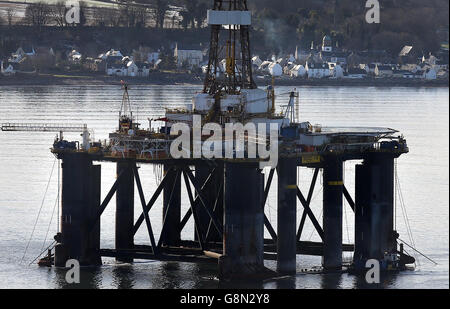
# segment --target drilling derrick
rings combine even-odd
[[[239,94],[241,89],[255,89],[256,85],[252,77],[251,54],[250,47],[249,30],[251,23],[251,14],[248,9],[246,0],[215,0],[213,10],[208,10],[208,23],[211,27],[211,37],[209,57],[207,72],[205,79],[203,92],[217,98],[221,93],[232,94]],[[220,57],[224,57],[226,62],[224,75],[219,73]]]

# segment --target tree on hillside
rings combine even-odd
[[[66,24],[66,17],[65,19],[66,12],[67,10],[66,5],[63,1],[59,1],[53,6],[52,11],[52,18],[56,24],[56,25],[60,27],[64,27]]]
[[[169,8],[169,1],[167,0],[156,0],[155,3],[156,26],[156,27],[161,29],[164,27],[165,15]]]
[[[50,6],[46,3],[42,2],[37,2],[35,3],[31,3],[27,5],[25,12],[25,22],[29,25],[36,26],[40,28],[46,25],[50,22],[51,18],[52,11]]]
[[[10,7],[6,10],[6,17],[8,25],[8,26],[12,26],[12,23],[14,18],[16,14],[14,9]]]

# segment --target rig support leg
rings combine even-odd
[[[90,229],[91,223],[97,212],[100,205],[101,165],[93,165],[87,154],[66,154],[62,160],[62,190],[61,223],[61,234],[57,235],[58,243],[55,248],[55,266],[64,267],[67,259],[77,259],[81,265],[101,265],[101,258],[99,253],[100,245],[100,220]]]
[[[296,221],[297,209],[296,205],[297,197],[297,168],[295,159],[280,159],[277,169],[278,175],[278,198],[277,221],[277,272],[284,274],[294,274],[296,271]]]
[[[396,243],[397,234],[394,230],[394,158],[391,154],[375,153],[368,156],[362,165],[356,165],[356,180],[355,189],[356,193],[355,202],[355,243],[354,266],[358,269],[364,269],[367,259],[376,259],[383,262],[385,253],[395,253],[397,248]]]
[[[134,245],[134,234],[133,230],[134,224],[134,176],[131,163],[129,162],[117,162],[117,175],[123,174],[122,178],[118,185],[116,195],[116,203],[115,240],[115,246],[117,250],[122,250],[133,249]],[[134,262],[132,258],[122,256],[115,259],[118,261],[128,263]]]
[[[253,277],[264,276],[265,272],[264,263],[264,215],[261,205],[263,197],[264,187],[264,180],[263,175],[257,164],[225,163],[224,198],[224,221],[223,250],[224,254],[219,261],[219,273],[221,279],[242,279]]]
[[[323,177],[323,220],[324,242],[324,250],[322,262],[322,265],[325,270],[333,271],[342,269],[342,235],[343,187],[343,165],[342,161],[339,157],[331,156],[325,158],[325,163]]]
[[[180,224],[181,218],[181,173],[179,170],[175,170],[169,174],[170,166],[164,164],[164,174],[169,176],[168,182],[164,189],[163,194],[163,226],[165,225],[168,227],[164,229],[164,238],[162,242],[163,245],[172,246],[178,246],[181,239],[180,232],[176,227]]]

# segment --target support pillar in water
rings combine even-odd
[[[178,170],[173,170],[169,175],[169,179],[164,189],[163,194],[163,224],[166,224],[167,228],[165,228],[164,233],[164,239],[162,243],[163,245],[172,246],[178,246],[181,239],[180,232],[176,227],[180,224],[181,218],[181,174]],[[164,165],[164,173],[166,176],[170,168],[170,165]]]
[[[258,164],[225,163],[224,198],[224,221],[223,250],[224,254],[219,261],[219,273],[222,278],[246,278],[263,275],[264,271],[264,217],[261,205],[263,197],[264,177],[259,168]]]
[[[122,250],[133,249],[134,245],[134,235],[133,231],[134,221],[134,175],[132,169],[131,163],[126,161],[117,163],[117,177],[122,173],[124,173],[118,185],[116,195],[116,203],[115,240],[115,246],[117,250]],[[130,258],[119,257],[115,260],[128,263],[134,260]]]
[[[322,264],[325,270],[342,270],[342,235],[343,187],[343,164],[341,158],[334,156],[325,157],[325,163],[323,171],[323,220],[324,242],[324,250]]]
[[[277,272],[285,274],[294,274],[296,270],[296,221],[297,209],[296,205],[297,197],[297,168],[295,159],[290,159],[284,158],[279,160],[277,169],[278,175],[278,198],[277,221]]]
[[[100,205],[101,165],[92,165],[92,162],[86,154],[75,153],[73,154],[65,154],[62,160],[62,187],[60,228],[61,232],[57,237],[58,243],[55,248],[55,266],[64,267],[67,259],[77,259],[81,265],[101,265],[101,258],[99,253],[100,243],[100,220],[92,225],[93,220],[98,211]]]
[[[382,261],[386,253],[396,253],[396,233],[394,230],[394,158],[392,154],[386,153],[373,153],[366,158],[363,164],[356,166],[355,197],[355,243],[354,266],[360,269],[365,268],[365,262],[369,259],[375,259]]]

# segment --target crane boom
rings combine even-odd
[[[77,124],[52,124],[46,123],[42,124],[36,123],[35,124],[29,123],[4,123],[0,126],[2,131],[23,131],[46,132],[82,132],[88,128],[86,124],[81,125]]]
[[[83,141],[82,148],[89,151],[90,145],[90,134],[88,129],[87,124],[67,124],[33,123],[2,123],[1,126],[1,131],[12,132],[60,132],[59,140],[63,140],[63,132],[82,132],[81,136],[83,137]]]

